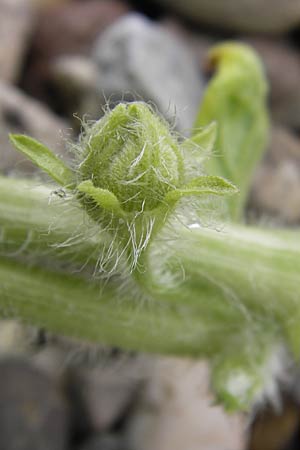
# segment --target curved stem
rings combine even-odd
[[[215,323],[219,322],[232,328],[239,325],[253,331],[257,326],[268,333],[268,328],[277,328],[278,338],[287,339],[296,356],[300,357],[300,294],[299,290],[300,280],[300,232],[295,230],[258,229],[240,225],[228,225],[218,231],[194,225],[191,229],[181,226],[176,229],[176,236],[173,241],[157,242],[151,249],[152,254],[149,258],[152,277],[152,287],[148,282],[148,287],[152,288],[152,294],[159,295],[169,300],[186,302],[197,305],[200,313]],[[213,304],[209,298],[204,302],[199,299],[199,294],[206,286],[215,287],[219,292],[219,296]],[[175,280],[172,288],[172,275]],[[165,274],[160,280],[159,274]],[[169,284],[164,280],[170,278]]]
[[[300,236],[298,231],[263,230],[230,224],[220,231],[206,229],[197,225],[190,228],[176,225],[173,240],[165,233],[159,233],[147,251],[150,271],[140,273],[137,279],[138,289],[150,297],[177,308],[188,321],[195,316],[199,322],[199,348],[206,352],[212,352],[226,345],[230,349],[234,340],[243,333],[256,333],[258,328],[267,334],[275,332],[288,340],[295,353],[300,355],[300,334],[298,325],[300,317],[300,296],[299,292],[300,274]],[[59,246],[60,256],[70,265],[73,261],[94,266],[103,246],[107,245],[105,235],[98,232],[95,225],[90,223],[83,212],[74,205],[67,209],[65,201],[49,203],[50,188],[41,187],[33,190],[32,182],[0,178],[0,227],[2,234],[0,249],[2,253],[19,249],[21,255],[25,253],[24,246],[30,255],[34,252],[49,251],[52,245],[64,240],[70,247]],[[55,261],[56,251],[51,259]],[[180,319],[177,326],[180,330]]]
[[[195,356],[207,354],[206,350],[209,346],[205,336],[209,335],[207,327],[192,310],[186,310],[178,306],[154,300],[141,303],[131,295],[113,285],[101,285],[69,275],[56,273],[35,268],[24,267],[22,264],[5,259],[0,259],[0,316],[5,317],[13,317],[57,333],[129,349],[167,354]]]
[[[91,221],[77,203],[67,198],[62,198],[58,195],[64,195],[64,191],[58,190],[57,196],[55,189],[50,186],[39,184],[35,180],[6,178],[0,176],[0,254],[7,256],[25,255],[28,253],[32,259],[33,255],[51,257],[83,265],[88,261],[95,267],[99,255],[103,246],[107,245],[108,239],[95,223]]]

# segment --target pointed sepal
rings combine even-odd
[[[40,168],[59,184],[65,187],[71,186],[74,182],[74,178],[72,170],[64,164],[64,162],[59,158],[49,149],[43,144],[32,138],[24,135],[10,134],[10,140],[16,149],[28,157],[34,164]]]
[[[217,137],[217,123],[218,122],[214,121],[208,125],[199,129],[195,129],[191,138],[189,138],[186,142],[186,146],[190,143],[196,144],[198,146],[205,151],[210,153],[213,149],[214,148]]]
[[[116,196],[113,193],[106,189],[99,188],[94,186],[91,180],[87,180],[82,182],[77,186],[77,190],[82,193],[87,194],[99,207],[112,212],[119,216],[123,216],[123,211],[121,207],[120,203]]]
[[[169,192],[166,196],[166,202],[176,202],[181,198],[185,196],[212,195],[222,195],[220,196],[236,194],[238,190],[233,184],[221,177],[215,176],[201,176],[196,178],[189,183],[183,188],[173,190]]]

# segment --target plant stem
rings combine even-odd
[[[131,296],[121,294],[121,290],[111,285],[99,286],[99,283],[87,282],[77,277],[60,274],[35,268],[24,267],[22,264],[5,259],[0,259],[0,293],[1,317],[7,317],[20,318],[21,320],[57,333],[129,349],[161,353],[183,355],[201,355],[206,353],[207,341],[202,337],[208,335],[206,325],[201,323],[201,318],[197,317],[192,310],[182,312],[178,306],[163,302],[154,301],[141,304]]]
[[[106,238],[96,225],[89,219],[85,213],[76,203],[60,198],[54,194],[54,189],[49,186],[38,185],[36,180],[6,178],[0,176],[0,251],[2,255],[11,256],[29,253],[31,258],[35,254],[39,256],[43,255],[48,257],[57,258],[81,264],[85,264],[88,258],[95,266],[102,245],[106,244]]]
[[[151,299],[151,307],[146,308],[142,301],[122,304],[128,319],[133,313],[137,314],[136,327],[147,321],[148,333],[153,333],[153,327],[164,327],[155,323],[160,315],[155,308],[165,304],[167,319],[174,306],[177,315],[171,340],[177,341],[184,337],[180,332],[183,323],[191,323],[192,337],[183,349],[190,354],[197,350],[202,354],[217,351],[228,337],[228,349],[231,341],[244,333],[257,333],[258,328],[267,333],[284,333],[283,338],[287,337],[295,353],[300,354],[300,334],[298,325],[300,318],[299,284],[300,280],[300,237],[298,231],[262,230],[230,224],[220,231],[199,227],[188,228],[177,225],[173,239],[162,234],[153,240],[149,253],[149,271],[138,275],[136,289],[148,294]],[[0,249],[4,254],[11,250],[24,250],[26,237],[30,236],[27,246],[28,253],[46,251],[53,245],[63,241],[71,243],[67,253],[62,252],[59,256],[67,262],[87,263],[94,267],[102,245],[106,244],[104,235],[95,231],[96,225],[89,222],[84,213],[77,207],[66,208],[66,202],[62,200],[48,204],[50,189],[43,187],[33,189],[32,182],[0,178],[0,227],[3,231]],[[101,287],[91,287],[90,298],[84,302],[86,285],[78,281],[78,295],[73,291],[71,279],[62,277],[58,283],[61,290],[57,297],[65,295],[67,304],[80,316],[82,308],[95,308],[95,316],[100,315],[96,308],[107,308],[107,314],[111,314],[114,307],[107,303],[108,299],[119,297],[119,293],[107,285],[102,291],[105,301],[95,301]],[[90,315],[91,328],[87,319],[72,328],[61,324],[61,332],[74,334],[89,339],[101,339],[111,329],[111,338],[104,340],[112,345],[123,344],[119,331],[119,323],[117,319],[105,327],[106,331],[96,333],[92,324],[95,319]],[[60,327],[55,322],[55,314],[60,317],[59,311],[51,311],[52,323],[48,321],[46,309],[44,320],[41,311],[45,306],[44,296],[51,305],[51,295],[57,296],[55,292],[42,287],[40,282],[35,304],[31,309],[26,303],[18,315],[38,324],[47,323],[51,329]],[[30,280],[34,278],[30,272],[26,272],[27,281],[20,291],[26,300],[31,298]],[[135,343],[136,337],[123,342],[129,347],[145,349],[152,347],[150,336],[146,344]],[[16,287],[12,282],[10,287],[6,289],[7,297],[12,303]],[[2,271],[8,264],[5,259],[2,263]],[[35,318],[35,308],[41,312]],[[0,288],[3,303],[3,284]],[[42,304],[39,309],[37,296]],[[55,262],[56,251],[52,257]],[[198,337],[196,346],[195,333]],[[149,328],[152,319],[154,324]]]
[[[191,229],[182,226],[178,227],[175,241],[158,242],[153,244],[149,258],[150,264],[149,268],[152,278],[147,287],[152,294],[162,296],[169,300],[180,298],[180,301],[190,304],[194,303],[198,305],[198,313],[208,322],[233,330],[235,326],[241,337],[243,329],[256,333],[258,329],[264,334],[276,332],[283,340],[287,339],[296,356],[300,357],[300,295],[299,291],[300,279],[300,232],[293,230],[257,229],[239,225],[227,225],[220,231],[199,227]],[[212,304],[210,297],[205,301],[199,300],[199,293],[209,286],[214,286],[219,292]],[[172,290],[170,284],[164,287],[164,279],[160,283],[159,273],[168,274],[171,279],[173,274],[182,274]],[[226,332],[220,339],[226,339]]]
[[[284,311],[289,315],[288,306],[295,308],[300,300],[298,289],[300,281],[300,231],[251,228],[240,225],[225,225],[223,229],[219,231],[206,228],[198,228],[190,230],[181,226],[178,233],[178,243],[174,248],[175,255],[181,262],[184,268],[187,282],[196,282],[201,277],[219,286],[222,290],[233,293],[239,298],[242,303],[256,309],[261,313],[282,315]]]

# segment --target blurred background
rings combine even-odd
[[[248,221],[296,227],[300,220],[300,0],[159,0],[155,1],[93,0],[0,0],[0,173],[13,176],[35,176],[34,167],[10,147],[7,137],[9,132],[25,133],[40,140],[65,158],[69,158],[68,145],[80,132],[83,121],[100,118],[105,108],[123,100],[144,100],[151,103],[181,135],[188,136],[210,75],[206,69],[206,55],[212,44],[228,39],[243,41],[253,46],[262,57],[270,87],[269,103],[272,122],[270,140],[266,154],[256,173],[247,209]],[[0,326],[0,450],[270,450],[295,450],[300,448],[300,389],[296,369],[291,370],[280,384],[281,400],[275,403],[265,399],[255,406],[250,415],[239,414],[229,415],[216,405],[209,387],[209,369],[205,363],[124,353],[117,349],[105,349],[51,335],[42,330],[32,329],[11,321],[1,321]]]

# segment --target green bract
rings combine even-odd
[[[110,231],[121,250],[125,248],[132,268],[136,266],[140,256],[155,233],[162,227],[181,199],[187,196],[197,196],[206,194],[219,195],[231,194],[237,191],[231,183],[220,177],[201,175],[201,167],[190,167],[189,142],[193,147],[195,153],[195,142],[187,140],[181,145],[176,136],[173,136],[167,123],[160,117],[154,113],[150,106],[142,102],[119,104],[91,126],[81,138],[77,148],[79,161],[77,170],[72,171],[43,145],[25,136],[11,136],[12,143],[22,152],[28,156],[57,182],[74,192],[89,215],[105,229]],[[212,125],[199,131],[197,137],[199,142],[203,141],[204,147],[197,144],[197,153],[202,154],[214,139],[216,127]]]

